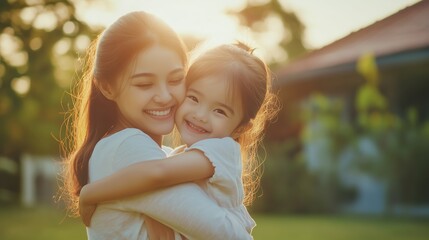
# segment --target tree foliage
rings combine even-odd
[[[26,153],[42,155],[58,155],[59,148],[58,139],[61,126],[64,119],[63,112],[69,107],[70,97],[66,94],[75,75],[76,67],[76,59],[84,50],[95,35],[96,29],[92,29],[75,16],[76,10],[71,0],[36,0],[32,1],[16,0],[10,0],[1,2],[0,16],[0,155],[17,160],[22,153]]]
[[[279,43],[280,48],[285,52],[289,60],[293,59],[301,55],[307,51],[303,41],[303,36],[305,27],[295,13],[286,9],[278,0],[270,0],[262,4],[253,3],[249,1],[246,7],[239,11],[231,12],[240,18],[242,24],[251,28],[256,33],[266,31],[269,27],[270,23],[268,19],[273,17],[281,21],[283,27],[277,31],[282,31],[282,39]]]

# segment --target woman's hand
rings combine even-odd
[[[91,219],[96,209],[97,205],[95,204],[89,204],[85,203],[83,196],[85,195],[85,190],[84,192],[85,187],[85,185],[81,190],[79,200],[79,214],[85,226],[88,227],[90,226]]]
[[[97,205],[88,205],[80,203],[79,204],[79,213],[82,220],[86,227],[89,227],[90,225],[91,220],[92,216],[96,209]]]
[[[147,228],[149,239],[154,240],[174,240],[175,236],[174,231],[170,228],[147,216],[144,216],[146,228]]]

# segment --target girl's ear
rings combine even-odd
[[[114,89],[111,84],[103,83],[105,84],[99,83],[96,80],[96,84],[99,89],[104,96],[108,99],[110,100],[114,100],[115,96],[115,92]]]
[[[253,125],[251,121],[247,122],[249,123],[243,124],[239,126],[232,132],[231,137],[234,139],[236,139],[240,137],[240,135],[247,131],[251,128],[252,128]]]

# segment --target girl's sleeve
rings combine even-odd
[[[188,148],[187,151],[195,149],[202,151],[215,168],[214,174],[208,181],[208,187],[206,190],[211,198],[215,200],[219,206],[226,208],[231,212],[234,212],[236,216],[240,219],[241,224],[251,233],[256,224],[247,210],[243,203],[244,197],[244,191],[241,177],[242,168],[240,146],[236,141],[229,137],[224,138],[213,138],[204,140],[197,142]]]
[[[200,141],[194,144],[187,149],[187,151],[197,149],[204,153],[204,154],[212,164],[214,168],[214,173],[212,177],[207,180],[210,187],[209,191],[211,195],[217,202],[220,206],[224,207],[233,208],[241,205],[243,202],[244,193],[241,181],[241,173],[242,167],[240,151],[240,145],[231,138],[213,138]]]
[[[145,214],[181,233],[189,239],[232,239],[236,240],[247,239],[252,239],[252,237],[247,231],[238,218],[224,209],[218,206],[197,184],[191,183],[182,184],[130,198],[123,201],[124,211],[129,211],[140,212]]]

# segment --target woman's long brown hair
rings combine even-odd
[[[99,89],[99,85],[108,84],[113,87],[120,83],[126,70],[132,65],[137,53],[155,44],[168,48],[176,52],[181,58],[185,67],[187,63],[186,47],[175,32],[161,20],[150,14],[141,11],[129,13],[121,17],[109,27],[90,45],[85,58],[82,78],[76,83],[72,96],[74,100],[73,108],[66,119],[66,126],[71,126],[71,129],[67,129],[67,136],[64,142],[68,142],[70,146],[62,146],[66,153],[64,164],[63,181],[64,186],[61,191],[61,197],[66,200],[69,208],[74,215],[78,213],[78,198],[81,188],[89,181],[89,160],[98,141],[103,138],[117,119],[118,111],[115,103],[105,98]]]

